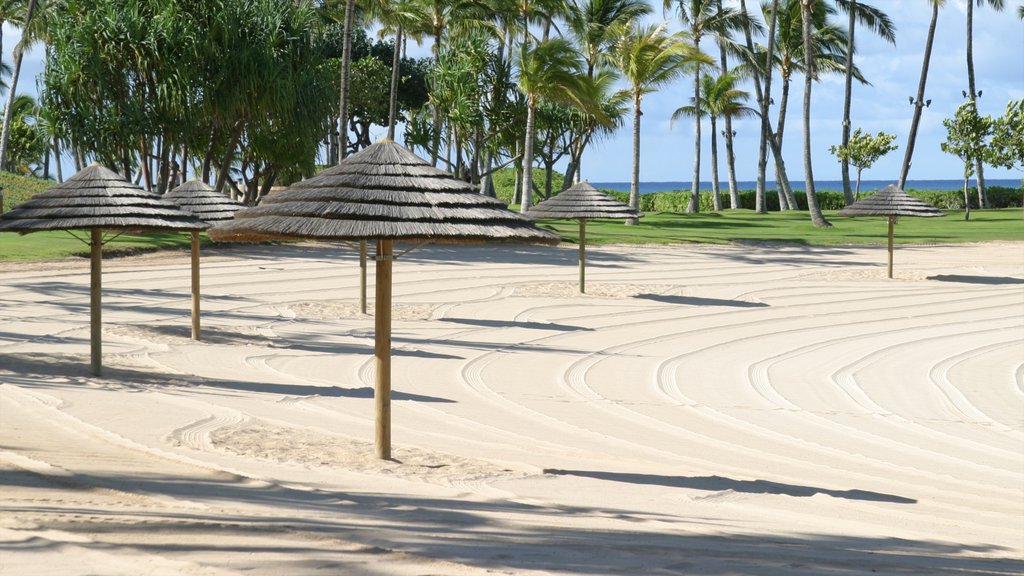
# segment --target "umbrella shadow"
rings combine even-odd
[[[101,376],[92,376],[87,355],[25,353],[21,354],[0,354],[0,382],[13,382],[21,386],[32,388],[63,388],[80,386],[88,380],[106,386],[112,386],[138,390],[159,386],[163,388],[178,387],[212,388],[216,389],[295,397],[308,397],[373,399],[374,390],[368,387],[348,388],[337,386],[322,386],[236,381],[182,374],[165,374],[115,366],[105,365]],[[392,390],[391,399],[417,402],[456,403],[452,399]],[[12,376],[4,375],[5,370]]]
[[[697,297],[650,294],[637,294],[635,298],[671,304],[695,306],[718,306],[742,308],[762,308],[770,306],[764,303],[722,299]]]
[[[820,494],[843,499],[904,504],[915,504],[918,500],[900,496],[856,489],[846,490],[835,490],[823,488],[782,483],[763,480],[739,480],[718,476],[695,477],[579,470],[544,469],[545,474],[575,476],[622,483],[692,489],[713,492],[731,491],[740,493],[780,495],[795,497],[809,497]]]
[[[531,322],[524,322],[508,320],[495,320],[479,319],[457,318],[442,318],[440,321],[458,324],[488,328],[506,328],[510,327],[540,330],[569,332],[574,331],[593,331],[593,329],[584,327],[553,323]]]
[[[1000,277],[973,275],[933,275],[925,279],[946,282],[991,285],[1003,285],[1024,284],[1024,279],[1012,277]]]

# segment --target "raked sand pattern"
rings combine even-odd
[[[203,265],[203,342],[189,340],[188,262],[183,254],[163,254],[107,260],[104,271],[104,377],[88,375],[88,262],[0,265],[0,575],[184,575],[743,574],[1024,574],[1024,245],[898,247],[895,280],[886,280],[883,247],[699,246],[590,248],[587,295],[578,295],[573,247],[465,246],[420,248],[394,264],[393,462],[372,458],[373,318],[358,313],[358,264],[352,250],[322,245],[208,249]]]

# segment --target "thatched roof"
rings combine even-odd
[[[0,215],[0,231],[18,232],[23,234],[47,230],[74,230],[95,229],[143,231],[196,231],[206,229],[209,225],[197,219],[174,204],[127,181],[117,173],[94,163],[65,181]]]
[[[572,218],[576,219],[605,218],[639,218],[641,214],[624,203],[611,196],[600,191],[587,182],[579,182],[556,195],[534,206],[527,212],[527,216],[535,219],[544,218]]]
[[[201,220],[210,223],[232,219],[235,213],[244,207],[242,204],[217,191],[203,181],[196,179],[192,179],[182,184],[166,194],[163,198],[172,202]]]
[[[220,241],[248,241],[314,239],[337,240],[371,240],[382,239],[445,242],[451,243],[500,241],[556,244],[559,239],[557,235],[538,228],[528,219],[507,209],[503,202],[478,193],[475,187],[431,166],[408,150],[389,140],[375,144],[311,178],[294,184],[286,191],[266,197],[259,206],[239,211],[231,221],[218,224],[210,232],[211,238]]]
[[[894,185],[890,185],[869,197],[854,203],[840,210],[838,214],[842,216],[910,216],[931,217],[945,215],[940,210],[908,194]]]

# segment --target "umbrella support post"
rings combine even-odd
[[[579,221],[579,258],[579,290],[581,294],[585,292],[585,268],[586,254],[585,245],[586,241],[585,236],[586,220],[581,218]]]
[[[191,335],[192,339],[197,341],[201,340],[200,325],[200,250],[199,233],[195,231],[191,233],[191,292],[192,318]]]
[[[367,240],[360,240],[359,245],[360,284],[360,299],[361,313],[366,316],[367,312]]]
[[[893,279],[893,264],[894,242],[894,232],[895,216],[888,216],[888,278]]]
[[[102,230],[94,228],[91,231],[90,247],[91,259],[90,299],[90,330],[91,352],[91,371],[94,376],[100,376],[102,364],[101,358],[102,352],[102,319],[101,300],[102,278]]]
[[[391,460],[391,328],[393,240],[377,240],[376,269],[375,332],[376,379],[374,395],[375,405],[375,448],[377,459]]]

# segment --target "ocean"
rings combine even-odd
[[[962,190],[963,180],[908,180],[906,188],[916,190]],[[667,182],[640,182],[640,194],[668,191],[690,191],[691,181],[669,181]],[[862,180],[861,185],[861,194],[881,189],[890,184],[895,184],[895,181],[875,180]],[[630,182],[590,182],[595,188],[629,192]],[[816,191],[842,191],[842,180],[823,180],[816,182]],[[986,186],[1002,186],[1016,188],[1021,187],[1021,179],[986,179]],[[738,190],[755,190],[756,181],[737,181]],[[792,180],[791,185],[794,190],[805,190],[804,180]],[[728,194],[728,180],[723,179],[720,183],[720,189]],[[711,182],[701,182],[701,190],[711,191]],[[767,181],[766,190],[774,190],[776,184],[772,181]],[[973,188],[975,180],[971,179],[969,184]],[[855,179],[850,185],[856,189]]]

